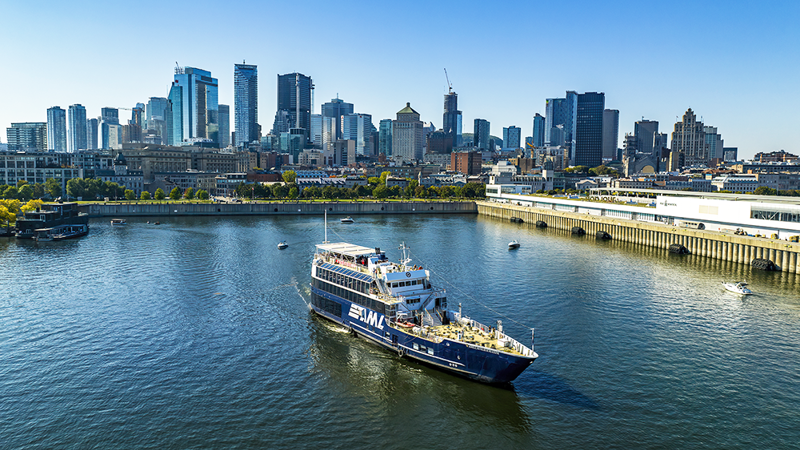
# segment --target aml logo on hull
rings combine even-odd
[[[365,308],[352,303],[348,315],[348,316],[354,319],[358,319],[383,331],[384,316],[374,311],[369,311]]]

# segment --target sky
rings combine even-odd
[[[641,118],[660,121],[660,132],[671,132],[676,121],[691,107],[706,125],[717,126],[726,146],[738,147],[740,156],[750,157],[760,151],[784,150],[800,154],[800,25],[800,1],[655,1],[537,0],[494,2],[462,0],[381,2],[333,1],[142,1],[136,2],[56,1],[26,2],[0,0],[0,142],[7,142],[5,130],[13,122],[46,122],[46,108],[80,103],[87,108],[87,117],[99,117],[101,107],[131,107],[152,97],[166,97],[176,64],[209,70],[219,81],[219,103],[233,105],[233,65],[242,61],[259,66],[259,121],[265,134],[271,129],[277,105],[277,75],[296,71],[312,77],[315,87],[314,112],[335,96],[354,104],[355,112],[371,114],[375,126],[410,103],[424,121],[442,126],[443,96],[447,91],[445,67],[463,112],[463,132],[472,132],[474,118],[490,120],[492,135],[502,136],[502,128],[514,125],[522,128],[523,136],[532,136],[532,117],[544,113],[545,98],[563,97],[566,91],[605,92],[606,108],[620,110],[619,144]],[[121,119],[129,119],[127,111],[120,111]]]

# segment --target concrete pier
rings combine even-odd
[[[673,243],[684,245],[692,254],[722,261],[750,265],[753,259],[760,258],[769,259],[779,266],[782,272],[800,273],[800,264],[797,257],[800,252],[800,244],[778,240],[737,235],[712,231],[682,228],[655,222],[643,222],[611,217],[577,213],[483,201],[476,202],[478,213],[507,220],[513,217],[521,218],[525,225],[533,227],[537,221],[546,222],[548,228],[570,231],[574,227],[582,227],[592,239],[597,231],[605,231],[615,240],[666,249]]]

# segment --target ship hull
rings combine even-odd
[[[417,361],[444,371],[481,382],[495,384],[507,383],[513,381],[533,362],[535,358],[519,356],[492,349],[480,347],[449,339],[444,339],[438,342],[406,333],[388,325],[382,313],[353,303],[316,287],[312,286],[312,310],[322,317],[349,328],[357,335],[381,347]]]

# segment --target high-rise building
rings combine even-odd
[[[423,159],[423,142],[424,138],[423,129],[423,123],[420,119],[420,114],[410,107],[410,103],[407,103],[406,107],[397,112],[397,118],[392,123],[392,146],[393,158],[400,161],[417,161]]]
[[[299,128],[309,130],[310,126],[311,104],[311,92],[314,86],[311,78],[299,73],[289,73],[291,74],[278,75],[278,100],[277,111],[286,111],[288,116],[288,123],[279,122],[277,114],[272,133],[275,134],[288,130],[278,129],[288,125],[288,129],[295,128]]]
[[[709,155],[709,159],[719,158],[720,159],[724,159],[723,149],[724,147],[724,141],[718,131],[717,127],[708,126],[704,126],[705,137],[705,141],[708,146]]]
[[[636,148],[637,152],[651,155],[656,153],[661,148],[655,149],[655,138],[659,133],[659,121],[644,120],[635,122],[634,133],[636,141]]]
[[[168,96],[168,106],[165,112],[167,125],[167,144],[173,146],[179,145],[184,140],[183,119],[183,91],[184,89],[177,80],[172,83]]]
[[[458,110],[457,103],[457,94],[451,90],[449,93],[444,95],[444,103],[443,124],[442,131],[450,135],[452,140],[453,146],[456,147],[460,145],[462,131],[461,126],[461,118],[462,112]]]
[[[710,159],[708,148],[705,138],[704,124],[698,121],[694,112],[689,108],[683,116],[682,120],[674,124],[674,130],[671,137],[671,154],[682,154],[684,158],[680,158],[676,155],[671,159],[676,162],[670,166],[673,171],[681,162],[687,166],[702,164],[707,165]]]
[[[392,119],[382,119],[379,124],[379,138],[378,153],[387,156],[387,157],[392,155]]]
[[[100,122],[98,118],[87,119],[86,124],[87,149],[92,150],[97,150],[99,147],[99,124]]]
[[[490,150],[490,122],[484,119],[475,118],[474,122],[473,139],[474,147],[479,150]]]
[[[57,106],[47,109],[47,136],[48,150],[58,152],[67,152],[66,116],[66,111]]]
[[[588,92],[578,95],[573,158],[574,164],[595,167],[602,164],[603,152],[602,143],[603,114],[605,107],[605,93]]]
[[[84,150],[88,149],[87,134],[87,127],[86,108],[79,104],[75,104],[68,107],[68,151],[72,153],[80,150]]]
[[[520,148],[521,140],[521,128],[514,126],[509,127],[503,127],[503,149],[516,149]]]
[[[173,98],[173,90],[170,91],[170,98],[172,102],[173,118],[173,127],[176,127],[175,119],[176,111],[180,111],[181,119],[181,139],[176,142],[188,139],[208,139],[213,142],[219,143],[218,102],[218,82],[216,78],[212,78],[210,71],[189,67],[179,68],[175,70],[173,86],[180,86],[181,108],[176,108],[176,102]]]
[[[341,139],[342,137],[341,117],[348,114],[352,114],[354,110],[353,104],[345,102],[337,97],[329,102],[323,104],[321,108],[321,113],[322,117],[329,117],[334,118],[336,126],[336,139]]]
[[[372,153],[371,146],[371,133],[374,128],[371,115],[367,114],[358,114],[354,113],[342,116],[342,138],[345,140],[353,140],[356,144],[356,153],[359,155],[369,155]]]
[[[148,102],[145,108],[145,113],[144,130],[157,136],[161,137],[161,142],[166,143],[167,134],[167,112],[169,107],[167,98],[155,97],[151,97]]]
[[[323,142],[323,116],[320,114],[311,114],[310,131],[309,129],[310,136],[309,138],[314,148],[321,149]]]
[[[240,147],[260,139],[258,127],[258,78],[256,65],[234,64],[234,110],[235,133],[236,139],[235,146]]]
[[[225,148],[231,144],[230,115],[230,110],[229,105],[219,104],[219,148]]]
[[[567,91],[565,98],[555,98],[546,100],[545,146],[564,146],[568,147],[570,156],[574,154],[576,126],[577,122],[578,94],[573,91]]]
[[[30,122],[28,123],[12,123],[11,127],[7,128],[7,143],[9,151],[31,151],[46,152],[48,148],[47,140],[48,138],[47,123],[43,122]]]
[[[114,108],[101,108],[100,137],[102,149],[108,149],[117,148],[120,144],[119,139],[121,136],[121,131],[116,129],[119,127],[119,119],[118,110]]]
[[[602,132],[602,155],[603,159],[613,160],[617,159],[619,124],[619,110],[604,109],[603,113]]]
[[[533,126],[532,145],[538,148],[544,146],[545,140],[545,133],[546,119],[538,113],[536,113],[533,119]]]

